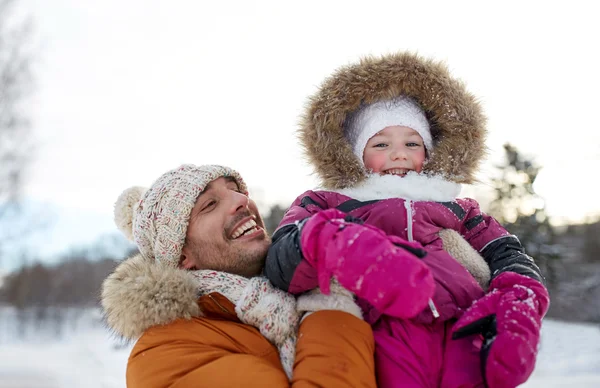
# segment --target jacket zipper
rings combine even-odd
[[[414,241],[413,234],[413,219],[412,202],[406,198],[404,203],[407,213],[407,233],[408,241],[412,242]],[[434,319],[439,318],[440,315],[432,299],[429,299],[428,304],[434,318]]]
[[[412,202],[409,200],[405,200],[404,204],[407,212],[407,229],[408,241],[412,242],[414,241],[413,234],[413,229],[412,225],[413,221],[412,206],[411,207]]]

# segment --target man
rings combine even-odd
[[[147,190],[137,187],[124,191],[115,204],[115,221],[124,234],[138,245],[140,254],[122,262],[103,283],[102,304],[108,326],[119,335],[130,340],[138,339],[128,359],[127,387],[289,387],[375,387],[373,335],[349,293],[334,285],[331,295],[311,294],[300,297],[297,304],[293,297],[273,287],[260,275],[270,242],[255,203],[249,198],[245,184],[238,173],[226,167],[185,165],[164,174]]]

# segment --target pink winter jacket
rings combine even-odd
[[[480,371],[479,348],[471,339],[451,340],[451,326],[473,302],[484,295],[484,291],[466,269],[443,249],[439,233],[443,228],[456,230],[479,252],[486,258],[490,267],[498,273],[518,267],[525,272],[537,272],[529,258],[519,259],[503,250],[505,242],[513,238],[497,221],[481,212],[475,200],[459,199],[449,202],[413,201],[397,198],[367,201],[359,201],[342,194],[328,191],[308,191],[296,199],[284,217],[273,237],[273,243],[267,258],[265,273],[276,286],[295,294],[301,293],[318,287],[318,270],[302,257],[302,251],[308,247],[300,247],[300,236],[304,220],[323,210],[335,208],[352,217],[379,228],[388,234],[420,243],[428,253],[422,260],[432,273],[435,283],[433,303],[440,317],[435,316],[432,308],[425,308],[414,319],[402,320],[391,316],[388,311],[379,311],[365,300],[359,300],[364,312],[365,320],[373,326],[377,347],[376,356],[379,387],[440,387],[471,387],[484,386]],[[366,282],[373,284],[392,284],[389,277],[395,275],[376,271],[362,274]],[[366,242],[352,247],[357,253],[363,252],[366,260],[373,248]],[[345,271],[351,272],[357,269],[346,266]]]
[[[296,222],[301,221],[322,210],[336,208],[349,215],[381,229],[387,234],[397,236],[407,240],[419,242],[428,253],[424,260],[431,270],[438,285],[433,299],[442,321],[458,317],[461,311],[469,307],[473,301],[483,295],[483,291],[467,270],[444,250],[439,233],[442,229],[452,229],[457,231],[479,252],[484,252],[491,242],[512,237],[497,221],[481,212],[476,201],[469,199],[459,199],[449,202],[413,201],[397,198],[367,201],[359,201],[342,194],[328,191],[307,191],[297,198],[286,213],[273,237],[273,244],[268,256],[265,273],[275,285],[289,292],[297,294],[317,287],[315,271],[301,256],[299,242],[294,241],[297,229]],[[434,319],[431,311],[426,310],[416,319],[424,323],[431,323]],[[374,324],[381,312],[369,310],[365,318]],[[491,270],[502,269],[493,267],[490,262]],[[369,246],[360,248],[369,250]]]

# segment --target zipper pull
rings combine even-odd
[[[440,315],[432,299],[431,300],[430,298],[428,303],[431,310],[434,318],[439,318],[440,316]]]

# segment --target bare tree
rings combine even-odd
[[[21,17],[17,14],[14,0],[0,0],[0,255],[2,251],[2,246],[19,233],[10,227],[11,220],[15,219],[18,212],[18,201],[22,194],[23,182],[32,150],[31,133],[31,126],[25,101],[30,96],[32,89],[32,59],[30,45],[31,29],[32,23],[30,19]]]

